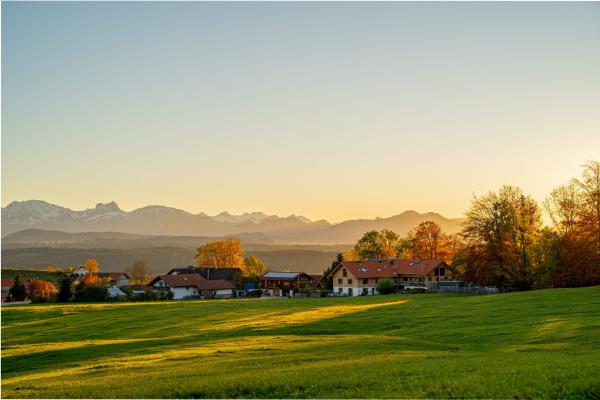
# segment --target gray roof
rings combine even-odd
[[[273,272],[268,272],[263,275],[263,279],[293,279],[297,278],[300,273],[298,272],[281,272],[271,271]]]
[[[112,297],[120,296],[124,296],[127,294],[125,293],[117,287],[111,287],[107,289],[108,294]]]

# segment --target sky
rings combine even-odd
[[[600,159],[600,3],[192,3],[2,2],[2,206],[16,200],[39,199],[78,210],[115,200],[125,211],[155,203],[213,215],[225,210],[234,213],[258,211],[285,216],[291,214],[332,221],[392,216],[408,209],[460,217],[474,197],[508,184],[517,185],[540,201],[557,186],[580,174],[585,160]]]

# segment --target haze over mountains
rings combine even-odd
[[[126,212],[114,202],[97,204],[95,208],[78,211],[52,204],[39,200],[31,200],[11,203],[2,210],[2,237],[31,228],[72,233],[81,232],[111,232],[152,236],[209,236],[246,235],[248,239],[256,236],[269,242],[293,244],[344,244],[353,243],[360,238],[363,233],[371,229],[392,229],[402,235],[422,221],[431,220],[441,225],[444,230],[451,233],[459,231],[462,219],[449,219],[435,213],[421,213],[409,211],[387,218],[349,220],[336,224],[332,224],[324,220],[312,221],[304,217],[293,215],[282,217],[256,212],[234,215],[224,212],[212,217],[204,213],[194,214],[175,208],[153,205]]]
[[[159,206],[148,206],[128,212],[121,210],[116,203],[98,204],[95,208],[78,211],[36,200],[11,203],[2,210],[2,267],[19,268],[41,268],[51,265],[61,267],[80,264],[88,258],[97,258],[103,271],[122,271],[139,258],[146,260],[155,273],[163,273],[176,266],[195,264],[194,256],[196,247],[210,241],[233,235],[239,237],[248,255],[257,255],[273,270],[285,268],[312,273],[321,273],[339,253],[348,250],[367,230],[389,228],[402,235],[422,221],[431,220],[439,223],[447,233],[460,230],[461,219],[449,219],[435,213],[421,214],[411,210],[388,218],[349,220],[334,225],[324,220],[312,221],[304,217],[294,215],[283,217],[256,212],[233,215],[226,212],[211,216],[204,213],[194,214],[174,208]]]

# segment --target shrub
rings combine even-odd
[[[389,279],[384,278],[379,281],[377,287],[377,291],[381,294],[389,294],[393,292],[395,288],[395,285],[393,281]]]
[[[94,285],[80,285],[77,290],[75,296],[78,301],[91,302],[100,302],[106,300],[107,296],[106,288],[102,286]]]
[[[13,286],[10,288],[8,296],[11,301],[21,301],[25,300],[26,296],[26,289],[24,284],[22,283],[20,275],[16,275]]]
[[[73,295],[71,287],[71,283],[69,278],[67,276],[63,276],[62,280],[61,278],[61,283],[60,290],[58,294],[58,301],[62,302],[66,302],[70,300]]]
[[[52,281],[44,280],[32,280],[29,284],[29,297],[33,303],[43,303],[56,301],[58,290]]]

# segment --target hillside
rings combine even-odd
[[[202,301],[106,304],[75,304],[2,307],[2,398],[96,398],[109,396],[119,398],[519,398],[597,398],[600,394],[600,287],[577,289],[559,289],[485,296],[417,295],[314,299]]]
[[[51,247],[15,248],[2,250],[2,269],[9,268],[41,269],[48,266],[63,267],[79,265],[89,258],[94,258],[99,261],[102,271],[123,271],[139,259],[145,260],[155,274],[165,273],[175,266],[195,265],[195,247],[172,247],[156,246],[138,248],[85,248]],[[262,259],[270,269],[277,270],[286,267],[292,270],[319,274],[332,263],[337,253],[344,250],[344,246],[333,246],[329,248],[325,246],[320,249],[312,249],[308,246],[258,246],[246,246],[246,255],[255,255]]]

